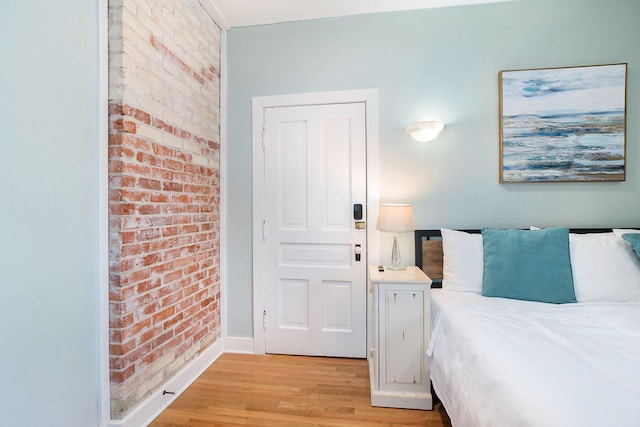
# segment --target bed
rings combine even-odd
[[[416,230],[416,264],[432,278],[431,339],[428,350],[433,388],[450,417],[453,427],[493,426],[564,426],[640,426],[640,245],[636,229],[566,229],[567,259],[574,300],[563,295],[560,301],[537,301],[527,295],[490,296],[494,271],[492,245],[505,245],[508,252],[515,252],[508,238],[496,239],[486,230],[445,230]],[[543,257],[544,270],[551,270],[555,276],[560,269],[552,260]],[[523,281],[538,279],[537,272],[532,279],[527,267],[517,266]],[[539,237],[538,230],[516,230],[525,239],[532,235]],[[549,250],[557,258],[566,258]],[[545,282],[553,282],[553,278],[544,278]],[[508,286],[519,287],[509,281]]]

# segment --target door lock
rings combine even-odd
[[[361,204],[354,204],[353,207],[353,219],[357,221],[362,220],[363,216],[363,205]]]
[[[355,255],[355,260],[356,262],[360,262],[361,261],[361,257],[362,249],[360,244],[356,244],[355,247],[354,251]]]

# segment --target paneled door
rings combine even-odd
[[[263,135],[265,188],[263,235],[266,256],[264,325],[267,353],[345,357],[366,357],[366,351],[366,167],[365,103],[339,104],[265,108]]]

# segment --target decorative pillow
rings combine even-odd
[[[483,265],[483,247],[481,234],[474,234],[448,229],[441,229],[441,233],[443,241],[443,288],[451,290],[481,293],[482,289]]]
[[[571,257],[575,294],[578,302],[640,302],[640,260],[634,253],[630,245],[612,233],[596,233],[592,234],[570,234]]]
[[[485,296],[517,299],[553,303],[565,303],[576,302],[574,290],[570,257],[569,232],[566,226],[541,230],[487,229],[482,230],[484,252],[484,269],[482,294]]]
[[[633,249],[636,253],[639,258],[640,256],[640,233],[627,233],[622,235],[623,240],[624,239],[631,244]]]

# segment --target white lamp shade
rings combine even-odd
[[[443,122],[439,121],[423,121],[415,123],[409,125],[405,128],[406,132],[410,134],[414,139],[420,142],[425,142],[430,141],[437,137],[444,127]]]
[[[412,207],[410,204],[381,204],[380,206],[377,224],[377,230],[397,233],[402,232],[414,231],[414,221]]]

